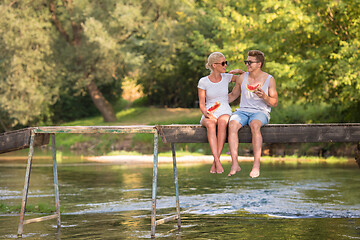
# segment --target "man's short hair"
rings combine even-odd
[[[265,62],[265,58],[264,53],[258,50],[251,50],[248,52],[248,56],[251,56],[256,57],[257,61],[261,63],[261,68],[262,68]]]

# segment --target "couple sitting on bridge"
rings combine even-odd
[[[215,52],[209,55],[206,66],[211,72],[209,75],[200,79],[198,85],[198,90],[200,110],[203,114],[200,123],[206,127],[208,140],[214,159],[210,172],[213,173],[220,173],[224,172],[223,168],[220,161],[220,157],[226,138],[228,125],[228,140],[232,161],[232,166],[228,176],[232,176],[241,170],[238,161],[238,132],[242,126],[249,125],[251,129],[254,160],[252,171],[250,173],[250,177],[254,178],[260,176],[260,162],[262,143],[261,127],[269,122],[271,107],[277,106],[278,100],[275,79],[267,73],[260,70],[264,64],[264,55],[261,51],[255,50],[250,50],[246,62],[247,72],[237,69],[231,71],[226,73],[227,62],[224,55],[219,52]],[[233,113],[229,104],[238,98],[241,95],[239,108]],[[230,81],[237,83],[230,94],[228,89]]]

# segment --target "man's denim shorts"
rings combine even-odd
[[[235,120],[241,124],[242,126],[249,125],[252,120],[258,120],[262,122],[262,126],[263,126],[269,122],[268,118],[264,113],[260,112],[253,113],[242,111],[235,111],[230,118],[229,122],[233,120]]]

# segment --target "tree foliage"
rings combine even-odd
[[[247,69],[242,63],[249,49],[260,49],[266,54],[266,64],[264,70],[274,75],[277,82],[281,101],[305,102],[316,103],[325,102],[334,106],[334,111],[340,114],[339,121],[359,121],[360,117],[359,111],[360,105],[359,53],[360,13],[358,8],[360,1],[342,1],[318,0],[296,1],[290,0],[274,1],[270,0],[260,1],[215,1],[203,0],[195,2],[192,11],[178,13],[174,18],[177,26],[187,30],[178,35],[178,45],[183,47],[177,48],[168,62],[176,63],[171,70],[154,67],[147,70],[157,74],[150,74],[151,78],[143,80],[152,86],[144,85],[150,95],[158,98],[157,104],[176,105],[183,105],[192,106],[191,102],[196,101],[197,95],[193,90],[196,86],[197,80],[203,75],[207,74],[203,67],[207,56],[214,51],[220,51],[224,53],[231,64],[228,69],[238,68]],[[171,96],[176,93],[191,98],[186,101],[178,102]],[[189,63],[184,70],[178,62],[182,61]],[[186,92],[180,86],[193,87]],[[174,34],[179,32],[178,28],[173,28]],[[166,80],[160,81],[163,75]],[[160,63],[165,65],[167,60]],[[192,95],[185,95],[190,91]]]
[[[3,124],[14,125],[18,123],[26,125],[52,120],[61,121],[62,116],[67,119],[72,114],[63,115],[64,110],[71,112],[84,106],[83,111],[76,112],[86,114],[86,109],[95,109],[89,97],[93,87],[112,104],[120,97],[122,79],[132,72],[140,73],[138,81],[142,86],[151,105],[175,107],[196,107],[198,79],[210,72],[204,68],[208,54],[215,51],[222,51],[230,63],[228,70],[239,68],[245,69],[243,62],[249,49],[261,49],[266,55],[265,70],[275,77],[281,103],[296,102],[316,104],[322,102],[328,103],[339,116],[338,121],[359,121],[360,117],[360,37],[360,0],[342,0],[337,1],[327,0],[264,0],[260,1],[230,0],[217,1],[209,0],[149,0],[117,1],[113,0],[99,1],[88,0],[76,1],[67,0],[11,1],[1,2],[0,35],[0,114]]]
[[[39,5],[35,5],[33,10],[29,8],[24,4],[16,4],[16,7],[4,5],[0,5],[0,42],[1,59],[0,60],[0,104],[1,112],[5,112],[11,119],[14,124],[23,124],[23,125],[41,120],[50,112],[50,107],[57,99],[59,88],[56,84],[57,79],[53,72],[55,65],[53,57],[53,50],[51,45],[53,34],[51,30],[51,25],[46,18],[46,13]]]

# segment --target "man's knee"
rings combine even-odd
[[[262,122],[258,120],[253,120],[249,125],[252,132],[260,132],[260,128],[262,127]]]
[[[229,132],[238,132],[241,127],[241,124],[235,120],[231,120],[229,123]]]

